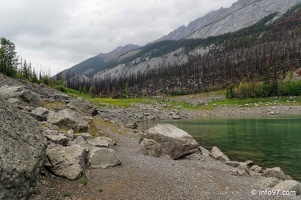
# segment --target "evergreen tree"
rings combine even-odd
[[[11,42],[8,40],[4,38],[1,38],[0,47],[0,72],[2,72],[10,76],[12,76],[16,74],[17,70],[17,59],[15,49],[15,45]]]

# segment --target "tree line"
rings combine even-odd
[[[275,13],[268,16],[256,24],[248,28],[240,30],[234,33],[229,33],[219,36],[196,40],[164,41],[146,46],[144,54],[140,53],[139,56],[146,55],[152,55],[157,56],[172,51],[180,47],[185,47],[188,51],[199,46],[210,46],[209,51],[203,55],[190,55],[187,63],[179,65],[163,65],[155,69],[140,72],[121,77],[117,77],[106,76],[102,78],[94,79],[90,77],[80,78],[74,74],[69,73],[65,83],[69,87],[78,90],[87,92],[92,88],[95,94],[114,96],[119,96],[123,94],[148,95],[163,94],[171,94],[171,95],[196,93],[228,88],[227,92],[227,96],[240,98],[292,94],[287,88],[292,88],[294,84],[287,85],[281,81],[288,72],[301,67],[301,10],[299,4],[281,18],[272,23],[267,26],[266,23],[275,17]],[[138,55],[134,55],[130,60],[135,59]]]

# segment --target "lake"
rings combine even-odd
[[[279,116],[249,117],[206,118],[165,121],[149,122],[140,123],[139,126],[143,131],[158,123],[170,123],[187,132],[193,136],[198,141],[200,145],[210,150],[214,146],[218,147],[232,160],[241,161],[252,160],[257,164],[264,167],[281,167],[285,173],[291,176],[295,179],[301,181],[301,115],[293,116]]]

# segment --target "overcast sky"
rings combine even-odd
[[[130,44],[144,45],[167,34],[182,25],[187,25],[191,21],[221,7],[229,7],[237,0],[1,0],[0,11],[0,37],[5,37],[15,44],[18,55],[32,63],[33,67],[38,68],[42,67],[44,72],[50,72],[52,75],[72,66],[86,59],[101,53],[107,53],[119,46]]]

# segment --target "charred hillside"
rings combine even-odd
[[[118,77],[106,76],[83,82],[69,82],[68,85],[76,89],[79,89],[84,87],[88,88],[93,84],[97,92],[105,95],[132,94],[136,94],[140,95],[145,94],[151,95],[156,94],[185,94],[209,91],[226,88],[231,84],[236,84],[242,82],[258,82],[267,80],[271,81],[281,79],[289,71],[301,67],[301,14],[300,3],[287,12],[280,19],[274,20],[277,13],[271,14],[252,26],[233,33],[229,33],[219,36],[204,39],[172,41],[163,41],[160,48],[153,49],[151,56],[173,51],[181,47],[187,52],[197,48],[202,48],[207,50],[199,54],[188,54],[188,61],[183,63],[179,63],[164,65],[153,69]],[[172,56],[177,57],[176,52]]]

